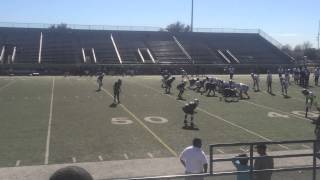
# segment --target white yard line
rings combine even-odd
[[[272,140],[255,132],[250,130],[246,128],[229,121],[219,116],[209,112],[203,109],[198,107],[197,109],[202,112],[208,115],[226,123],[243,130],[250,134],[254,135],[258,137],[267,141],[272,141]],[[150,89],[154,90],[155,92],[162,93],[156,89],[146,85],[138,84],[141,86],[143,86]],[[176,98],[170,95],[166,94],[164,94],[172,99],[176,100]],[[289,149],[288,147],[283,145],[278,145],[285,149]],[[184,104],[184,102],[180,102],[183,104]]]
[[[1,87],[0,86],[0,91],[12,85],[15,81],[12,81],[10,82],[5,85]]]
[[[273,108],[268,106],[263,105],[248,101],[244,100],[245,101],[239,101],[242,102],[247,103],[255,106],[258,107],[274,111],[279,112],[295,117],[299,119],[310,121],[312,120],[302,117],[301,117],[292,113],[288,112],[282,111],[278,109]]]
[[[52,120],[53,106],[54,90],[55,85],[54,87],[55,78],[53,76],[52,87],[51,94],[50,109],[49,118],[48,127],[46,143],[46,148],[44,164],[47,165],[49,160],[50,146],[50,142],[51,130]]]
[[[306,101],[300,98],[291,97],[290,99],[292,99],[296,100],[300,102],[304,102]],[[264,91],[259,91],[263,93],[271,96],[268,92]],[[281,95],[282,96],[281,92],[277,92],[273,94],[277,95]]]

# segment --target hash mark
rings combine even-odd
[[[218,152],[224,154],[226,153],[220,149],[217,149]]]
[[[129,160],[127,159],[129,159],[127,154],[125,153],[124,155],[125,159]]]
[[[18,160],[17,159],[15,167],[16,166],[20,166],[20,162],[22,161]]]
[[[154,158],[153,153],[152,155],[149,151],[147,154],[150,158]]]
[[[100,156],[98,157],[100,161],[104,161],[103,160],[102,156]]]

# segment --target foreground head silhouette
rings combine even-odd
[[[93,180],[93,177],[84,169],[80,167],[74,166],[67,166],[69,167],[65,167],[58,170],[51,176],[49,180]]]

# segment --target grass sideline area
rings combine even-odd
[[[203,149],[208,153],[208,144],[242,142],[314,139],[314,125],[311,124],[310,119],[303,118],[304,104],[304,97],[300,92],[302,88],[292,84],[288,91],[289,98],[284,98],[281,94],[280,84],[277,75],[273,75],[273,89],[275,96],[266,93],[265,75],[261,75],[261,92],[249,91],[250,99],[232,103],[228,103],[219,100],[219,97],[207,97],[189,90],[184,93],[185,101],[176,100],[177,93],[176,84],[180,81],[180,77],[174,82],[172,94],[168,95],[161,89],[160,76],[143,76],[127,77],[105,76],[103,90],[99,92],[95,91],[97,87],[95,77],[52,77],[48,76],[32,77],[0,77],[0,112],[1,116],[0,137],[0,167],[28,166],[37,165],[93,162],[176,157],[185,147],[190,145],[193,137],[200,137],[203,141]],[[195,123],[200,130],[188,130],[182,129],[184,115],[181,109],[184,104],[194,98],[200,99],[200,104],[195,115]],[[121,102],[118,106],[112,106],[112,85],[119,78],[123,79]],[[311,145],[305,144],[283,146],[270,146],[270,151],[310,149]],[[216,149],[215,154],[235,154],[247,151],[248,147]],[[249,75],[235,75],[235,81],[245,83],[252,87],[252,82]],[[319,96],[319,87],[311,87],[312,91]],[[316,118],[319,114],[315,111],[310,115]],[[217,75],[219,77],[227,80],[229,76]]]

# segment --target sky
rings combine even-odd
[[[127,26],[142,26],[165,27],[169,24],[179,21],[185,24],[190,24],[191,14],[191,0],[86,0],[10,0],[1,2],[0,22],[39,23],[48,23],[50,24],[63,22],[69,24],[100,25]],[[289,44],[292,46],[308,41],[312,43],[313,47],[317,47],[317,42],[316,38],[318,33],[320,17],[320,0],[194,0],[194,28],[228,28],[251,29],[261,29],[282,44]]]

